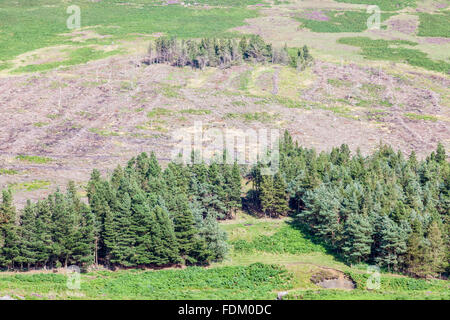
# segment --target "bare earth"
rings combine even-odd
[[[300,73],[289,67],[240,65],[227,69],[208,69],[201,71],[164,65],[141,66],[142,55],[110,58],[63,70],[57,70],[42,74],[0,78],[0,167],[19,171],[16,175],[0,175],[0,187],[38,180],[51,182],[50,186],[30,191],[19,188],[15,193],[15,201],[18,207],[23,206],[25,199],[40,199],[59,186],[64,187],[69,180],[77,181],[81,193],[93,167],[107,172],[143,151],[155,151],[161,161],[169,161],[174,142],[172,133],[180,128],[189,132],[195,121],[201,121],[205,127],[231,128],[267,128],[288,129],[302,145],[324,151],[346,142],[353,151],[359,147],[366,154],[375,148],[380,141],[387,142],[408,154],[414,149],[421,157],[434,150],[440,140],[449,151],[450,143],[450,116],[449,93],[450,81],[443,75],[403,70],[401,65],[393,66],[388,71],[369,64],[363,65],[327,62],[317,59],[313,68]],[[267,121],[247,121],[240,117],[229,118],[226,114],[257,113],[265,112],[272,117]],[[44,156],[54,160],[44,164],[31,163],[15,159],[19,154]],[[272,97],[286,98],[303,103],[302,107],[292,108]],[[406,113],[432,116],[435,122],[408,118]],[[164,108],[164,114],[146,115],[156,108]],[[209,109],[209,114],[194,114],[191,109],[202,112]],[[248,81],[243,88],[243,79]]]

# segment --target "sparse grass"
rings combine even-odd
[[[438,120],[435,116],[429,115],[425,115],[413,113],[406,113],[404,114],[407,118],[415,120],[420,120],[436,122]]]
[[[181,93],[180,90],[181,86],[163,85],[161,85],[160,90],[160,91],[162,94],[164,96],[168,98],[176,98],[180,97]]]
[[[45,157],[37,156],[23,155],[19,155],[15,157],[18,160],[32,163],[41,164],[45,164],[53,161],[53,159]]]
[[[49,181],[39,180],[34,180],[29,182],[13,183],[9,184],[9,188],[14,192],[19,191],[33,191],[41,189],[48,187],[51,183]]]
[[[183,114],[200,115],[206,115],[211,114],[211,110],[203,109],[185,109],[178,111]]]
[[[329,84],[336,87],[350,87],[352,84],[352,82],[348,80],[334,79],[329,79],[327,80],[328,84]]]
[[[19,173],[18,171],[11,169],[0,168],[0,175],[15,175]]]
[[[239,90],[244,91],[248,91],[249,86],[251,82],[252,70],[248,70],[244,72],[239,76]]]
[[[169,116],[173,114],[173,111],[170,110],[165,108],[159,107],[153,109],[147,113],[147,117],[152,118],[162,116]]]
[[[255,112],[253,113],[227,113],[224,117],[224,119],[241,119],[245,121],[251,122],[252,121],[265,122],[269,122],[274,121],[279,118],[279,114],[271,114],[267,112]]]
[[[107,130],[98,128],[90,128],[89,131],[98,135],[106,137],[116,136],[120,136],[120,134],[118,132],[112,131]]]
[[[35,122],[37,123],[33,123],[33,126],[40,128],[48,125],[48,123],[46,122]]]

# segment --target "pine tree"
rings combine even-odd
[[[157,257],[157,255],[161,255],[161,251],[163,250],[160,236],[161,236],[159,226],[156,221],[155,213],[149,207],[144,194],[139,188],[135,182],[131,187],[129,196],[131,201],[130,206],[131,230],[134,248],[130,257],[132,264],[139,265],[159,264]]]
[[[3,190],[2,195],[2,203],[0,207],[0,267],[4,267],[13,268],[17,258],[20,252],[19,247],[18,228],[16,224],[16,211],[13,205],[12,194],[11,190]]]
[[[408,273],[416,276],[422,276],[426,273],[425,269],[426,267],[424,263],[425,258],[425,254],[426,248],[424,240],[424,233],[422,227],[422,223],[418,219],[414,219],[411,224],[411,232],[407,241],[407,249],[405,257],[405,261],[406,269]]]
[[[37,233],[36,222],[36,213],[35,206],[28,200],[26,205],[21,216],[20,222],[19,235],[19,242],[20,254],[18,258],[20,259],[18,262],[27,266],[27,269],[30,269],[30,266],[35,265],[37,261],[36,257],[37,251],[36,245],[38,240],[36,237]]]
[[[49,265],[50,260],[54,257],[54,246],[52,238],[53,227],[52,214],[50,204],[51,200],[47,200],[39,201],[36,205],[36,240],[37,238],[36,247],[36,263],[38,267],[41,266],[45,268]]]
[[[272,176],[264,175],[266,176],[262,176],[260,187],[260,191],[259,198],[261,202],[261,208],[264,213],[269,215],[271,217],[274,210],[275,202],[274,194],[275,192],[273,182],[273,178]]]
[[[195,260],[190,256],[194,247],[194,242],[195,235],[197,231],[194,226],[194,221],[192,213],[189,208],[188,203],[186,198],[184,194],[175,195],[174,222],[174,229],[178,244],[179,251],[179,255],[188,263],[195,263]]]
[[[289,201],[288,196],[286,192],[287,187],[285,182],[283,178],[279,172],[274,175],[273,182],[273,195],[274,199],[273,204],[273,211],[276,217],[278,217],[281,215],[286,216],[289,210]]]
[[[241,179],[240,169],[237,163],[238,162],[234,162],[232,169],[231,180],[231,196],[230,194],[231,207],[236,209],[240,209],[241,207],[241,183],[242,177]]]
[[[403,263],[403,254],[405,254],[407,250],[407,246],[406,243],[408,235],[402,227],[398,225],[392,220],[385,215],[380,221],[381,225],[381,230],[380,234],[381,240],[378,256],[375,258],[376,262],[383,266],[385,266],[389,269],[398,270],[400,265]]]
[[[432,223],[431,223],[427,233],[427,239],[429,243],[429,247],[425,256],[425,263],[429,266],[431,270],[430,274],[436,275],[435,274],[443,272],[446,260],[446,249],[442,234],[442,232],[438,222],[434,219]]]
[[[299,213],[298,218],[305,223],[321,237],[325,240],[333,245],[337,243],[340,239],[341,226],[340,225],[340,198],[337,189],[328,187],[322,185],[313,191],[307,191],[305,195],[305,210]]]
[[[349,262],[357,262],[359,263],[366,260],[370,256],[372,240],[372,235],[373,231],[370,223],[366,217],[360,214],[356,213],[351,213],[348,217],[345,223],[344,228],[344,243],[342,249],[346,257]]]
[[[160,228],[160,238],[162,249],[163,247],[162,253],[159,257],[159,264],[164,265],[178,263],[180,259],[178,254],[179,250],[178,249],[177,240],[174,229],[173,223],[170,219],[168,213],[164,209],[157,205],[154,209],[156,220]]]
[[[136,237],[135,230],[133,230],[133,223],[131,209],[131,201],[130,192],[131,188],[129,178],[123,176],[120,181],[117,193],[117,207],[114,213],[114,219],[113,223],[114,229],[114,241],[113,245],[110,249],[110,262],[114,265],[132,266],[132,258],[135,253],[135,241]]]

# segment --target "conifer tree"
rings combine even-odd
[[[13,268],[17,258],[19,254],[19,248],[18,229],[16,223],[16,211],[13,205],[12,194],[11,190],[2,190],[2,203],[0,206],[0,267]]]
[[[373,231],[370,223],[366,217],[361,214],[355,213],[351,213],[348,217],[345,223],[344,228],[344,243],[342,249],[346,257],[349,262],[357,262],[359,263],[366,260],[370,255],[372,240],[372,235]]]
[[[446,260],[446,247],[443,238],[441,229],[438,222],[435,220],[433,220],[428,230],[427,234],[427,238],[429,245],[427,252],[425,256],[425,265],[429,266],[430,270],[429,274],[434,275],[438,273],[443,272]]]
[[[273,192],[274,202],[273,211],[276,217],[278,217],[281,215],[287,215],[289,210],[288,195],[286,192],[287,187],[285,182],[283,178],[279,172],[274,175],[273,182]]]
[[[35,206],[28,200],[26,205],[21,216],[20,222],[19,235],[19,242],[20,254],[18,258],[20,259],[19,263],[27,266],[29,270],[31,265],[35,265],[37,261],[37,240],[36,213]]]
[[[177,239],[179,251],[180,256],[188,263],[195,263],[195,259],[191,258],[191,254],[194,248],[194,239],[197,232],[194,226],[194,221],[192,213],[190,209],[185,195],[179,194],[174,197],[175,201],[174,216],[174,227],[175,235]]]

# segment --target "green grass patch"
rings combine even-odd
[[[337,0],[335,1],[343,3],[360,4],[375,5],[379,6],[381,10],[388,11],[395,11],[408,7],[416,7],[416,0],[362,0]]]
[[[310,19],[302,17],[296,17],[296,20],[302,22],[304,26],[314,32],[325,33],[355,32],[361,32],[367,29],[367,21],[371,14],[364,11],[325,11],[324,14],[330,19],[327,21]],[[394,14],[388,13],[381,13],[381,21],[384,21]]]
[[[417,49],[406,48],[402,46],[414,46],[418,43],[401,40],[394,40],[390,41],[381,39],[375,40],[365,37],[349,37],[347,38],[339,38],[338,43],[355,46],[361,48],[361,53],[363,57],[372,60],[383,60],[407,63],[413,66],[421,67],[425,69],[446,73],[450,73],[450,63],[443,61],[439,61],[428,58],[427,54]]]
[[[18,171],[11,169],[0,168],[0,175],[14,175],[19,173]]]
[[[23,155],[19,155],[15,157],[18,160],[32,163],[41,164],[45,164],[53,161],[53,159],[45,157],[37,156]]]
[[[76,3],[81,10],[83,28],[90,27],[94,31],[102,35],[108,35],[112,37],[105,39],[92,39],[87,43],[102,44],[110,44],[115,41],[137,37],[137,34],[150,34],[161,32],[181,38],[218,37],[233,36],[227,30],[244,24],[244,19],[258,17],[257,11],[237,6],[240,1],[230,0],[225,3],[228,7],[200,9],[194,6],[188,7],[177,5],[162,6],[154,1],[140,1],[134,5],[119,5],[118,1],[110,0],[95,2],[88,0],[81,0]],[[2,1],[0,13],[0,60],[6,62],[23,53],[46,47],[66,44],[77,45],[70,37],[61,35],[72,31],[67,28],[67,3],[55,0],[41,0],[39,1]],[[60,65],[56,63],[51,65],[45,63],[43,67],[29,66],[19,70],[19,72],[45,70]],[[242,4],[252,4],[254,0],[247,0]],[[81,60],[72,59],[70,64],[77,63]],[[91,58],[82,58],[82,62]]]
[[[446,11],[432,14],[428,13],[418,13],[420,21],[418,35],[426,37],[446,37],[446,38],[450,37],[450,11]]]
[[[14,69],[13,73],[33,72],[37,72],[44,71],[64,66],[70,66],[85,63],[89,61],[101,59],[113,55],[117,54],[121,52],[120,50],[115,50],[107,52],[100,50],[96,50],[92,48],[88,47],[84,47],[75,50],[70,53],[68,60],[54,62],[41,64],[34,64],[21,67]]]
[[[271,114],[267,112],[256,112],[252,113],[227,113],[224,117],[224,119],[241,119],[248,122],[254,121],[263,122],[268,122],[277,120],[279,118],[279,114]]]
[[[33,298],[31,292],[45,297],[54,296],[58,298],[87,299],[276,299],[276,290],[284,290],[292,288],[293,277],[284,267],[280,266],[257,263],[247,266],[229,266],[213,268],[189,267],[182,270],[174,270],[146,271],[130,270],[113,272],[107,271],[98,271],[81,276],[81,289],[71,297],[66,286],[67,277],[57,274],[7,275],[0,275],[0,294],[12,294],[12,292],[19,292],[27,298]]]
[[[329,84],[336,87],[348,87],[352,86],[352,82],[348,80],[334,79],[329,79],[327,80],[328,84]]]
[[[425,115],[413,113],[406,113],[404,114],[407,118],[415,120],[422,120],[435,122],[438,120],[437,117],[430,115]]]
[[[121,135],[117,132],[106,130],[98,128],[90,128],[89,131],[98,135],[106,137],[117,136]]]
[[[262,0],[185,0],[183,3],[192,5],[197,4],[205,4],[210,6],[231,7],[244,7],[250,5],[260,4],[263,3],[267,3],[266,1]]]
[[[165,108],[159,107],[153,109],[147,113],[147,117],[152,118],[162,116],[169,116],[173,114],[173,111],[170,110]]]
[[[199,115],[206,115],[211,114],[211,110],[203,109],[182,109],[184,110],[180,110],[180,113],[184,114]]]
[[[49,181],[39,180],[34,180],[30,182],[14,183],[9,184],[9,188],[14,192],[19,191],[33,191],[41,189],[48,187],[51,183]]]
[[[162,94],[164,96],[168,98],[176,98],[180,97],[181,93],[180,90],[181,86],[163,85],[160,86],[160,91]]]
[[[325,252],[326,248],[319,244],[314,243],[308,235],[299,228],[296,228],[290,225],[287,225],[280,228],[277,232],[272,235],[261,235],[251,241],[241,240],[237,240],[230,242],[234,247],[235,252],[242,252],[249,253],[257,251],[273,253],[280,253],[299,254],[317,252]]]
[[[48,125],[48,123],[46,122],[35,122],[37,123],[33,123],[33,126],[40,128]]]

